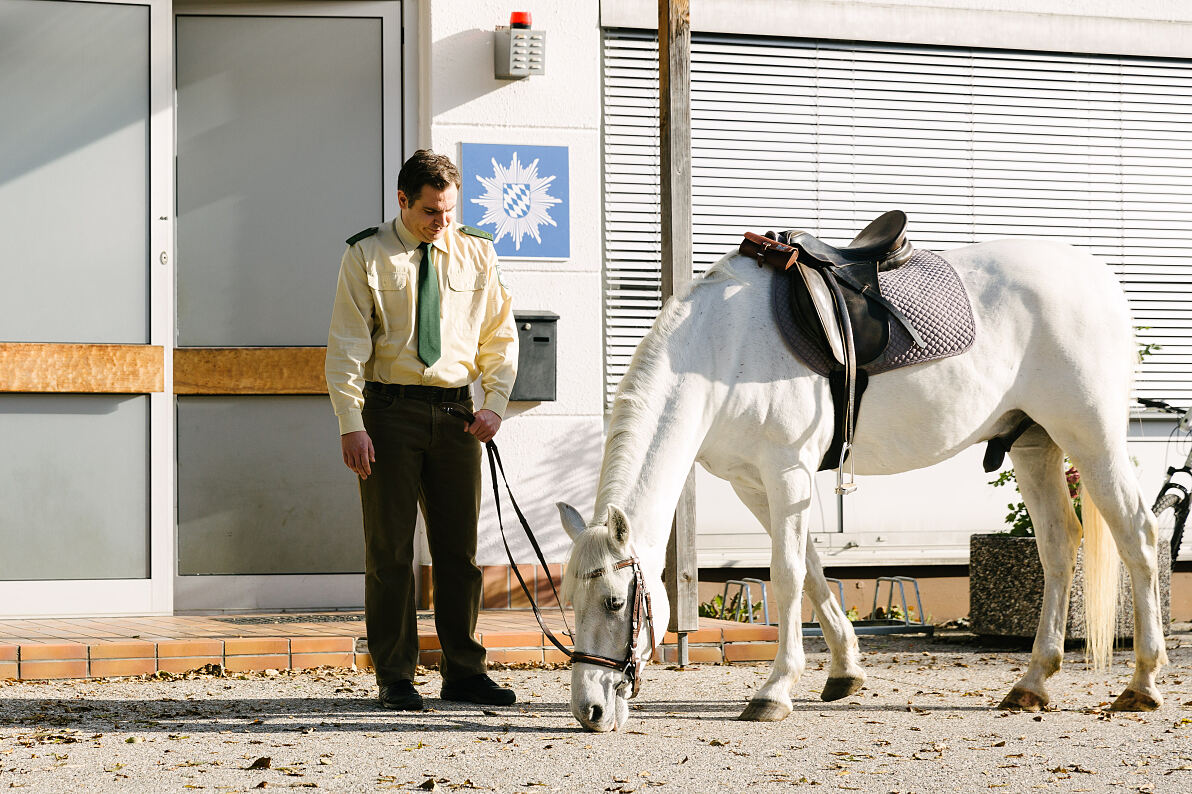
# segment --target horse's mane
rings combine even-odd
[[[596,501],[595,521],[603,521],[609,503],[624,507],[627,501],[625,497],[635,469],[634,456],[644,455],[648,449],[641,439],[651,436],[657,424],[657,412],[665,395],[659,385],[663,375],[669,371],[669,340],[673,333],[694,311],[693,303],[700,293],[725,280],[741,280],[729,262],[738,254],[734,251],[721,258],[698,279],[693,280],[663,306],[658,318],[637,348],[615,394]]]

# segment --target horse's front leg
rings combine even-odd
[[[807,516],[809,511],[812,482],[810,471],[800,466],[782,472],[766,483],[766,496],[770,512],[769,524],[772,543],[771,584],[779,622],[777,654],[769,677],[738,718],[753,721],[779,721],[789,715],[792,709],[790,694],[793,685],[802,675],[805,665],[805,657],[802,642],[799,602],[806,574]]]

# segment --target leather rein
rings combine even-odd
[[[619,671],[626,677],[631,689],[630,698],[636,697],[640,689],[641,675],[647,659],[652,658],[656,650],[651,600],[639,562],[636,557],[629,557],[613,563],[612,570],[631,568],[633,576],[633,605],[630,616],[630,637],[625,659],[620,659],[569,649],[549,629],[534,598],[514,559],[504,529],[499,488],[497,481],[498,469],[513,508],[530,543],[546,574],[566,628],[565,635],[574,638],[562,606],[562,602],[541,549],[524,515],[512,494],[495,441],[489,440],[485,445],[489,465],[500,532],[511,568],[530,604],[538,624],[549,641],[574,663],[587,663]],[[469,424],[476,420],[473,412],[459,403],[446,402],[438,404],[438,408],[448,415],[462,420]],[[639,655],[638,638],[643,626],[649,631],[650,655],[644,659]],[[587,579],[599,578],[605,574],[605,569],[598,569],[580,577]]]

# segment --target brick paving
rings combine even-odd
[[[217,663],[235,672],[272,669],[301,669],[325,666],[370,668],[363,612],[324,612],[298,614],[161,616],[52,619],[42,618],[0,620],[0,679],[49,679],[135,676],[162,672],[181,673]],[[477,632],[491,663],[564,663],[567,657],[547,641],[529,610],[491,609],[480,612]],[[699,631],[688,635],[690,659],[694,662],[709,663],[774,659],[778,631],[774,628],[704,618]],[[437,664],[440,653],[431,611],[420,611],[420,661],[427,665]],[[676,637],[670,633],[655,659],[673,663],[677,658]],[[556,636],[563,640],[560,617],[556,615],[546,618]]]

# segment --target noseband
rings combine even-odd
[[[651,601],[639,563],[635,556],[615,562],[612,571],[630,567],[634,577],[634,590],[629,643],[626,658],[618,659],[571,650],[558,640],[546,625],[537,604],[514,559],[505,534],[501,511],[501,502],[497,479],[498,469],[512,506],[545,572],[566,626],[566,615],[542,551],[512,493],[495,443],[491,440],[485,443],[494,493],[494,499],[501,536],[511,567],[531,605],[536,619],[548,640],[574,662],[587,663],[610,668],[622,672],[631,686],[631,699],[639,693],[641,678],[640,674],[646,663],[638,654],[638,636],[644,621],[648,626],[650,641],[650,653],[647,659],[653,657],[656,649]],[[438,408],[448,415],[460,419],[470,425],[475,421],[474,414],[464,405],[449,402],[438,404]],[[604,568],[588,574],[582,578],[594,579],[604,575]],[[565,635],[573,636],[568,625]]]
[[[656,649],[655,642],[651,600],[637,557],[630,557],[613,564],[612,571],[631,568],[633,573],[633,605],[630,618],[630,635],[627,653],[625,659],[619,659],[577,651],[569,653],[573,662],[587,663],[610,668],[622,672],[631,686],[630,698],[636,697],[640,688],[642,670],[647,662],[638,653],[638,639],[642,625],[643,616],[648,629],[650,641],[650,652],[647,658],[652,658]],[[595,579],[604,575],[605,569],[599,569],[583,576],[584,579]]]

